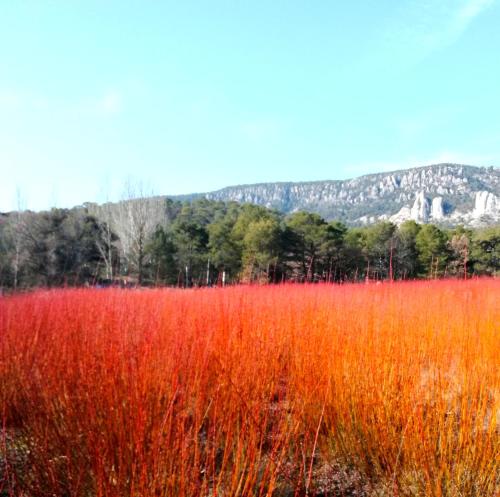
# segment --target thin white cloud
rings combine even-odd
[[[102,96],[97,102],[96,107],[99,112],[109,115],[118,113],[122,110],[123,104],[123,99],[120,93],[116,91],[110,91]]]
[[[482,13],[488,8],[493,5],[494,0],[468,0],[460,5],[458,9],[450,9],[449,16],[441,32],[437,31],[430,38],[431,44],[430,49],[445,47],[452,44],[460,38],[465,32],[474,19]]]
[[[494,5],[497,0],[415,0],[401,13],[403,20],[395,21],[387,36],[392,49],[401,48],[408,57],[424,57],[435,51],[451,46],[461,38],[476,18]]]
[[[493,4],[495,0],[468,0],[457,12],[454,20],[455,28],[460,32],[466,29],[467,25],[478,15],[488,8]]]

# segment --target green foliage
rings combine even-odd
[[[396,226],[389,222],[382,222],[366,228],[364,240],[364,253],[370,265],[371,271],[368,276],[383,279],[390,277],[390,271],[395,248],[395,238]]]
[[[234,221],[229,215],[223,218],[214,222],[208,226],[208,231],[209,239],[208,246],[210,259],[214,267],[217,272],[224,271],[229,271],[233,274],[239,273],[241,265],[241,244],[239,244],[233,235]]]
[[[460,227],[446,231],[432,225],[420,225],[410,220],[399,226],[387,222],[365,227],[348,228],[338,221],[328,223],[320,215],[306,212],[297,212],[285,218],[278,212],[250,204],[224,203],[201,199],[191,203],[166,200],[156,229],[144,239],[140,268],[123,254],[122,241],[112,229],[113,216],[101,217],[97,208],[56,209],[40,213],[26,212],[3,215],[0,219],[0,286],[6,288],[114,283],[126,277],[128,282],[146,285],[168,285],[193,286],[244,281],[276,282],[287,281],[360,281],[364,279],[407,279],[422,277],[489,275],[498,274],[500,270],[500,227],[473,231]]]
[[[418,248],[417,250],[416,239],[422,226],[411,220],[402,223],[397,231],[396,236],[395,272],[395,276],[403,279],[414,278],[418,275],[419,267]]]
[[[6,220],[0,245],[4,253],[3,259],[10,262],[10,278],[13,287],[48,286],[75,285],[94,282],[98,274],[101,258],[95,242],[100,236],[96,219],[84,210],[53,209],[39,214],[28,212],[11,214]]]
[[[12,266],[10,258],[14,251],[10,243],[10,240],[8,234],[8,227],[4,216],[0,215],[0,288],[5,287],[14,287],[13,283]]]
[[[416,236],[415,240],[418,253],[418,261],[420,265],[420,276],[435,277],[443,272],[446,266],[448,260],[447,237],[445,233],[436,226],[432,225],[423,225]]]
[[[188,218],[181,212],[181,216],[172,224],[172,239],[176,248],[175,255],[175,259],[179,269],[179,273],[184,286],[192,286],[197,281],[201,281],[203,277],[203,273],[207,258],[208,234],[204,226],[192,219]]]
[[[151,269],[150,273],[152,282],[156,285],[176,285],[178,277],[175,260],[176,252],[176,247],[173,241],[171,233],[160,226],[156,231],[150,243],[146,249],[151,257]]]
[[[500,227],[497,226],[478,231],[473,234],[471,257],[472,258],[474,271],[479,274],[492,275],[500,275]]]
[[[280,240],[281,232],[279,223],[276,219],[268,218],[261,218],[261,219],[250,223],[243,239],[243,246],[242,259],[244,270],[244,279],[249,280],[253,280],[255,274],[257,280],[264,280],[271,281],[271,271],[276,272],[275,270],[280,253]]]
[[[303,281],[313,281],[324,262],[325,251],[328,238],[328,224],[322,217],[317,214],[305,212],[298,212],[293,214],[288,218],[286,223],[291,232],[292,243],[290,248],[292,257],[298,265],[294,269],[294,278]]]

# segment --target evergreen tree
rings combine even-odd
[[[272,282],[276,275],[276,268],[280,253],[280,242],[281,232],[279,222],[275,219],[269,218],[251,222],[246,231],[243,241],[242,261],[243,265],[243,280],[248,281],[254,280]]]
[[[172,238],[172,234],[166,229],[162,227],[158,227],[146,249],[150,257],[150,262],[148,275],[150,280],[155,286],[160,285],[177,285],[178,269],[176,261],[176,248]]]
[[[416,237],[416,247],[418,251],[418,258],[420,275],[424,277],[434,278],[443,274],[447,264],[448,259],[447,240],[446,234],[435,225],[428,224],[421,227]]]
[[[396,248],[397,246],[395,257],[395,274],[397,278],[406,279],[416,278],[419,271],[419,267],[418,252],[416,242],[416,238],[420,230],[421,226],[412,220],[408,220],[400,225],[396,233]]]
[[[241,267],[242,249],[241,245],[235,238],[233,232],[237,214],[234,210],[224,217],[212,223],[208,226],[208,233],[209,239],[208,246],[210,261],[213,268],[213,275],[208,277],[214,282],[221,281],[224,274],[224,281],[228,281],[229,277],[235,278],[240,273]]]
[[[393,223],[387,222],[382,222],[366,228],[364,239],[364,250],[370,269],[369,278],[380,279],[388,279],[393,277],[392,268],[396,243],[395,235],[396,227]]]
[[[496,275],[500,274],[500,227],[496,226],[480,230],[474,233],[472,242],[471,257],[473,264],[474,271],[479,274],[490,275]]]

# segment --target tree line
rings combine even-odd
[[[430,224],[422,225],[409,221],[397,226],[389,222],[382,222],[371,226],[350,228],[338,221],[328,222],[316,213],[298,212],[288,215],[256,205],[204,200],[181,202],[159,197],[148,198],[131,191],[126,201],[101,205],[87,204],[71,209],[54,209],[44,212],[18,211],[0,215],[0,288],[15,290],[40,286],[121,285],[172,286],[187,287],[245,282],[277,283],[286,281],[303,282],[335,282],[450,277],[467,277],[475,275],[493,275],[500,273],[500,226],[474,230],[462,227],[446,229]]]

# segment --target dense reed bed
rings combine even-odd
[[[356,285],[275,286],[193,290],[71,290],[43,291],[0,299],[0,406],[3,422],[0,468],[5,495],[88,497],[360,495],[458,497],[495,497],[500,489],[500,339],[500,280],[475,280]]]

